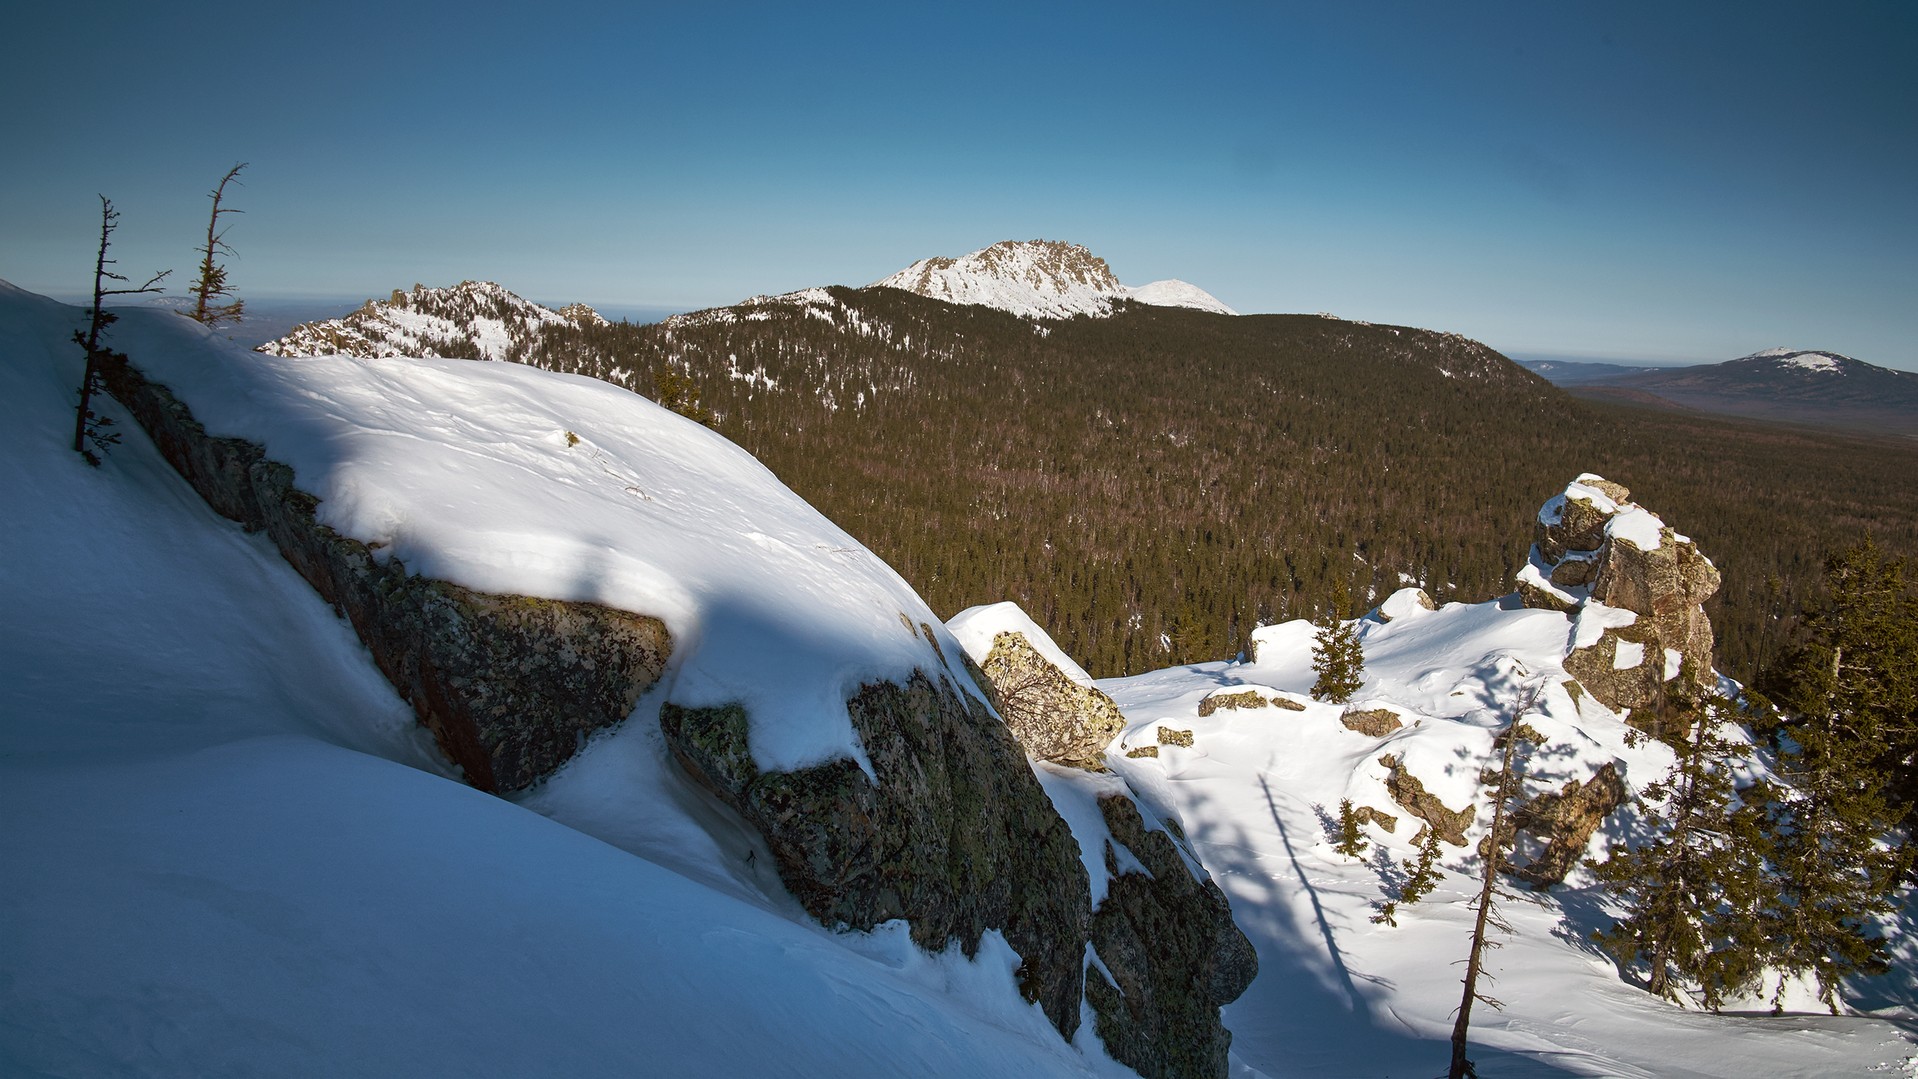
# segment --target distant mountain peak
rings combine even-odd
[[[1122,284],[1106,262],[1081,245],[1051,240],[1003,241],[957,258],[940,256],[919,260],[901,271],[874,283],[953,303],[982,305],[1033,318],[1063,318],[1078,315],[1105,316],[1111,313],[1114,300],[1123,299],[1159,306],[1189,307],[1226,314],[1236,313],[1200,288],[1178,280],[1159,281],[1134,289]]]
[[[1807,372],[1842,375],[1849,373],[1848,368],[1861,362],[1835,353],[1772,347],[1731,362],[1771,360],[1780,368],[1796,369]]]
[[[260,352],[285,356],[341,354],[372,358],[431,356],[493,360],[519,360],[545,327],[558,325],[589,326],[607,324],[593,308],[575,303],[557,311],[526,300],[495,282],[467,280],[451,287],[432,287],[416,284],[411,291],[395,289],[385,301],[368,300],[361,308],[341,318],[301,324],[282,337],[257,347]]]

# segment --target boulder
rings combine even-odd
[[[1226,899],[1214,882],[1196,877],[1167,832],[1149,830],[1130,796],[1102,794],[1097,801],[1113,843],[1123,847],[1145,871],[1122,871],[1118,852],[1109,845],[1104,855],[1111,877],[1106,897],[1092,917],[1091,943],[1098,960],[1085,969],[1086,999],[1093,1012],[1095,1030],[1110,1056],[1146,1077],[1226,1076],[1231,1035],[1220,1020],[1219,1009],[1242,995],[1258,971],[1257,952],[1233,922]]]
[[[1038,759],[1091,770],[1104,770],[1104,750],[1126,725],[1118,706],[1032,622],[1014,604],[1004,603],[968,610],[953,618],[948,626],[982,672],[998,712],[1019,743]]]
[[[1712,669],[1713,631],[1702,605],[1719,587],[1719,572],[1690,539],[1678,534],[1650,512],[1630,502],[1627,488],[1586,473],[1540,508],[1531,556],[1516,585],[1524,606],[1579,614],[1593,602],[1637,616],[1630,627],[1609,626],[1599,635],[1576,635],[1565,666],[1597,700],[1614,710],[1687,710],[1716,688]]]
[[[1396,591],[1375,610],[1375,616],[1380,623],[1388,623],[1424,611],[1434,611],[1438,606],[1422,588],[1408,587]]]
[[[1608,762],[1583,784],[1570,779],[1559,792],[1545,792],[1515,808],[1511,823],[1518,832],[1529,834],[1545,845],[1526,862],[1507,866],[1507,872],[1539,889],[1562,883],[1567,873],[1582,860],[1594,832],[1607,816],[1624,804],[1629,794],[1615,764]]]
[[[1410,814],[1431,826],[1441,839],[1454,846],[1463,847],[1467,845],[1465,831],[1475,821],[1475,809],[1470,805],[1461,810],[1451,810],[1425,789],[1423,782],[1408,771],[1398,757],[1386,754],[1378,759],[1388,770],[1386,788],[1393,799]]]
[[[1373,738],[1381,738],[1403,727],[1403,722],[1399,715],[1391,709],[1383,708],[1361,710],[1348,708],[1341,714],[1340,721],[1346,728]]]
[[[1192,730],[1184,730],[1165,727],[1160,727],[1157,732],[1158,745],[1173,745],[1183,747],[1191,747],[1194,742],[1194,735]]]
[[[916,943],[936,951],[956,940],[967,956],[975,953],[984,932],[997,928],[1022,958],[1020,986],[1069,1040],[1079,1023],[1083,949],[1089,933],[1090,885],[1074,839],[1033,775],[1023,750],[982,701],[947,679],[918,672],[905,684],[869,683],[848,701],[848,709],[877,781],[845,758],[789,773],[759,771],[748,746],[748,715],[739,705],[694,709],[666,703],[659,718],[668,747],[684,769],[764,835],[787,889],[821,923],[866,930],[891,919],[906,919]]]
[[[1197,709],[1198,716],[1202,718],[1209,716],[1222,709],[1254,709],[1268,707],[1271,702],[1262,694],[1255,690],[1248,689],[1240,691],[1227,691],[1214,693],[1201,700]]]
[[[1361,825],[1369,823],[1376,824],[1388,833],[1395,833],[1399,818],[1395,815],[1389,814],[1368,805],[1361,805],[1354,811],[1353,819]]]
[[[504,793],[524,789],[558,769],[592,733],[627,719],[641,694],[659,680],[673,646],[661,620],[596,604],[477,592],[445,581],[411,575],[398,559],[376,557],[375,550],[316,521],[317,498],[295,487],[292,469],[267,458],[261,446],[242,439],[210,437],[185,404],[124,361],[104,366],[108,387],[149,434],[159,451],[215,511],[269,537],[292,566],[353,625],[375,662],[473,787]]]

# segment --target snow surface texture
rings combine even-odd
[[[919,953],[896,924],[866,936],[814,926],[780,890],[763,846],[676,773],[654,724],[636,721],[595,739],[550,782],[516,802],[481,795],[454,780],[351,633],[261,538],[213,515],[108,400],[128,437],[96,471],[70,450],[78,310],[0,286],[0,388],[11,408],[0,434],[0,604],[0,865],[0,1074],[1125,1076],[1098,1052],[1088,1019],[1071,1047],[1017,993],[1012,952],[989,935],[977,962]],[[1395,751],[1453,807],[1464,805],[1514,685],[1555,671],[1569,632],[1565,615],[1487,605],[1408,611],[1388,625],[1360,623],[1368,658],[1362,698],[1397,708],[1417,723],[1377,741],[1342,728],[1334,706],[1195,712],[1206,693],[1241,685],[1306,701],[1313,629],[1303,621],[1259,630],[1259,664],[1202,664],[1101,684],[1127,711],[1134,745],[1162,724],[1195,731],[1193,747],[1161,746],[1158,760],[1111,760],[1158,817],[1180,821],[1260,951],[1262,975],[1226,1013],[1238,1076],[1430,1075],[1442,1069],[1468,923],[1465,852],[1446,851],[1451,877],[1389,930],[1368,923],[1385,869],[1332,854],[1317,810],[1347,797],[1388,810],[1375,758]],[[1715,1016],[1679,1011],[1624,983],[1584,942],[1597,902],[1577,877],[1563,897],[1506,908],[1520,930],[1491,961],[1506,1012],[1475,1012],[1473,1056],[1487,1076],[1780,1076],[1909,1074],[1915,1050],[1895,1023],[1869,1018]],[[1541,785],[1613,758],[1640,784],[1667,760],[1654,745],[1624,746],[1615,716],[1553,690],[1544,701],[1549,749],[1534,756]],[[112,342],[151,364],[164,348],[257,361],[176,317],[128,311]],[[1041,772],[1060,805],[1095,798],[1102,779]],[[1409,856],[1411,827],[1366,834],[1397,859]],[[1082,849],[1098,849],[1100,824],[1067,810]],[[1915,960],[1900,940],[1901,977]]]
[[[294,468],[298,487],[320,497],[319,521],[403,561],[410,571],[484,591],[596,602],[662,618],[674,637],[669,699],[689,707],[744,703],[751,717],[750,745],[761,769],[788,771],[842,757],[865,761],[844,704],[865,682],[908,679],[914,667],[938,670],[939,659],[918,628],[939,621],[895,572],[779,483],[761,464],[717,434],[608,383],[516,365],[461,361],[201,355],[182,344],[178,325],[131,322],[120,338],[149,377],[171,387],[212,434],[244,437]]]
[[[1015,953],[989,934],[976,961],[920,952],[897,923],[868,934],[834,934],[812,923],[778,887],[766,851],[688,815],[687,804],[723,817],[672,772],[653,724],[635,722],[594,740],[566,770],[520,804],[481,794],[456,781],[349,630],[262,538],[212,514],[109,399],[127,440],[95,471],[68,448],[80,358],[69,338],[80,311],[0,285],[0,387],[11,407],[0,433],[0,504],[7,506],[0,575],[0,865],[0,1075],[406,1075],[1121,1076],[1085,1026],[1075,1047],[1017,995]],[[235,364],[259,361],[174,315],[127,311],[112,343],[153,364],[164,349]],[[637,838],[640,857],[611,844]]]
[[[1343,728],[1340,706],[1310,702],[1303,712],[1226,708],[1200,718],[1197,705],[1210,694],[1247,689],[1310,701],[1314,628],[1303,620],[1258,629],[1255,663],[1206,663],[1100,682],[1129,718],[1121,745],[1154,745],[1159,726],[1193,731],[1193,746],[1159,745],[1155,759],[1109,755],[1108,762],[1156,813],[1178,820],[1260,954],[1260,973],[1244,997],[1224,1009],[1236,1059],[1272,1075],[1328,1077],[1422,1076],[1443,1073],[1477,888],[1475,846],[1491,820],[1477,780],[1518,696],[1529,685],[1543,688],[1529,722],[1546,738],[1527,758],[1527,792],[1554,790],[1614,762],[1635,789],[1663,775],[1673,756],[1661,743],[1634,737],[1617,715],[1562,688],[1570,622],[1565,614],[1495,602],[1427,609],[1402,604],[1390,622],[1355,621],[1366,654],[1365,681],[1350,707],[1393,709],[1407,725],[1380,739]],[[1913,1054],[1909,978],[1877,995],[1876,1004],[1898,1003],[1881,1018],[1796,1014],[1776,1019],[1681,1010],[1626,982],[1589,941],[1590,931],[1609,923],[1604,897],[1581,868],[1564,888],[1507,902],[1503,910],[1518,931],[1487,959],[1502,1012],[1481,1006],[1472,1016],[1470,1056],[1486,1076],[1827,1076],[1901,1067]],[[1444,881],[1422,903],[1398,909],[1396,929],[1369,920],[1414,856],[1417,825],[1385,789],[1385,754],[1395,755],[1449,808],[1480,807],[1467,850],[1443,848]],[[1364,826],[1371,848],[1355,860],[1334,851],[1336,807],[1346,799],[1399,816],[1396,832]],[[1591,854],[1641,832],[1644,824],[1629,812],[1615,815],[1595,838]],[[1802,991],[1788,1005],[1814,1014],[1823,1010]],[[1631,613],[1599,611],[1595,623]]]
[[[1224,314],[1236,313],[1200,288],[1181,281],[1165,280],[1130,289],[1121,284],[1105,262],[1081,246],[1052,241],[1004,241],[958,258],[938,257],[921,260],[873,285],[898,288],[951,303],[984,305],[1029,318],[1066,318],[1078,315],[1105,316],[1111,313],[1113,300],[1122,298],[1157,306],[1189,307]]]

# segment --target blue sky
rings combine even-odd
[[[1244,311],[1311,311],[1459,331],[1513,353],[1710,362],[1777,345],[1832,349],[1880,364],[1918,370],[1918,165],[1918,4],[1124,4],[33,4],[8,17],[0,122],[0,279],[58,295],[87,288],[101,192],[124,212],[114,251],[126,272],[190,271],[213,183],[235,161],[251,162],[233,204],[231,277],[245,295],[364,297],[402,287],[488,277],[541,302],[691,308],[817,284],[865,284],[929,254],[958,255],[1005,238],[1083,242],[1130,284],[1178,276]]]

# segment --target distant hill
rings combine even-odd
[[[1515,358],[1516,362],[1558,386],[1571,386],[1611,380],[1626,375],[1653,369],[1648,367],[1605,362],[1572,361],[1568,360]]]
[[[257,351],[284,356],[340,354],[370,357],[415,356],[517,361],[546,328],[607,324],[592,308],[577,303],[556,311],[524,299],[497,284],[483,281],[464,281],[453,287],[433,288],[416,284],[411,291],[394,290],[386,301],[369,300],[358,309],[340,318],[302,324],[278,339],[259,345]]]
[[[1648,369],[1581,386],[1577,392],[1594,396],[1627,393],[1650,394],[1683,408],[1776,421],[1918,436],[1918,373],[1892,370],[1835,353],[1777,348],[1718,364],[1679,368]]]
[[[1780,638],[1827,550],[1872,531],[1888,550],[1918,555],[1918,448],[1578,401],[1484,345],[1453,334],[1304,315],[1231,316],[1104,295],[1101,316],[1044,316],[936,299],[897,287],[830,287],[753,299],[644,326],[564,321],[525,322],[512,355],[536,366],[599,377],[652,396],[690,387],[720,430],[898,570],[941,613],[1013,598],[1098,677],[1234,655],[1257,625],[1315,613],[1348,581],[1356,611],[1411,583],[1442,600],[1478,601],[1507,592],[1528,551],[1511,529],[1569,476],[1590,470],[1624,482],[1708,550],[1724,552],[1725,584],[1712,606],[1723,669],[1743,676]]]

